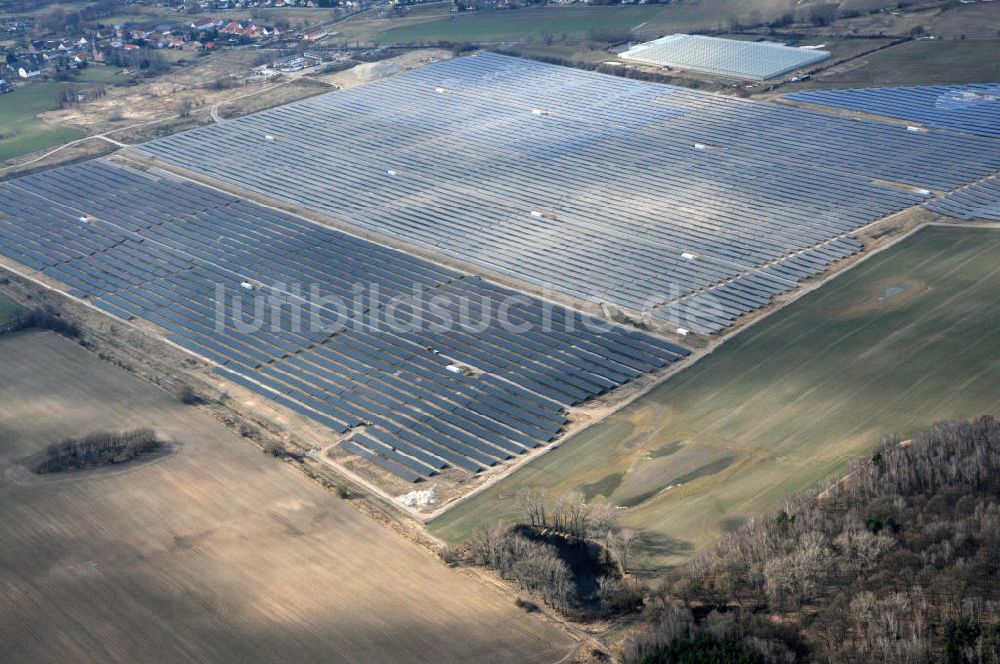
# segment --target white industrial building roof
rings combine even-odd
[[[635,46],[618,56],[625,60],[661,66],[667,66],[725,76],[754,80],[766,80],[823,60],[829,57],[830,53],[825,51],[792,47],[770,42],[754,42],[685,34],[675,34]]]

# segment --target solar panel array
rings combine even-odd
[[[140,151],[157,158],[505,274],[591,302],[610,302],[698,332],[716,332],[862,246],[850,233],[875,220],[924,200],[914,192],[874,182],[881,179],[922,188],[948,190],[1000,168],[1000,154],[979,140],[845,118],[774,103],[758,102],[564,68],[491,53],[431,65],[387,80],[310,99],[144,144]]]
[[[989,137],[1000,138],[1000,83],[958,85],[845,89],[796,92],[785,96],[790,99],[913,121],[931,127]]]
[[[1000,221],[1000,180],[991,178],[958,190],[942,198],[931,201],[926,204],[927,208],[935,212],[963,220],[982,219]]]
[[[642,333],[597,322],[573,311],[520,295],[487,282],[244,200],[173,178],[161,178],[97,160],[0,183],[0,254],[67,284],[70,292],[123,319],[140,317],[164,328],[173,342],[216,362],[217,373],[291,410],[353,437],[343,446],[412,482],[448,467],[474,472],[519,455],[556,437],[565,425],[567,408],[687,355],[685,349]],[[409,301],[414,288],[436,299],[420,325],[415,307],[392,318],[391,305]],[[261,298],[247,304],[232,294],[253,289],[277,313],[253,322]],[[465,305],[476,327],[454,325]],[[370,296],[355,309],[359,283]],[[295,312],[310,316],[308,324],[296,324]],[[316,288],[306,298],[294,285]],[[334,306],[338,299],[352,304],[346,309]],[[305,299],[314,305],[296,309]],[[497,305],[510,303],[502,315]]]
[[[624,60],[659,66],[666,66],[705,73],[751,80],[767,80],[829,58],[830,52],[814,49],[804,49],[771,42],[757,42],[687,34],[674,34],[634,46],[618,56]]]

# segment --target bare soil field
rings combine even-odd
[[[250,80],[254,67],[261,57],[259,53],[249,50],[235,50],[202,57],[186,53],[184,57],[194,61],[132,86],[114,86],[106,89],[106,96],[68,108],[45,113],[40,116],[43,121],[50,124],[82,128],[93,134],[116,130],[136,123],[153,121],[185,114],[194,115],[202,110],[272,88],[277,81]],[[306,96],[316,93],[307,87],[285,86]],[[274,103],[285,103],[296,98],[286,94]]]
[[[977,2],[970,4],[933,4],[894,11],[886,11],[837,21],[836,28],[839,34],[880,34],[888,36],[904,36],[910,34],[912,30],[922,28],[928,34],[944,40],[981,39],[995,39],[997,35],[997,21],[1000,16],[1000,8],[993,2]]]
[[[0,177],[7,177],[59,164],[108,153],[121,143],[132,144],[190,129],[223,118],[230,118],[298,100],[332,90],[332,86],[316,77],[305,77],[303,73],[267,79],[255,76],[254,67],[261,55],[247,50],[220,53],[201,58],[192,54],[182,54],[195,62],[168,71],[152,79],[138,79],[133,85],[113,85],[105,88],[105,96],[62,109],[27,113],[27,118],[54,140],[26,143],[31,147],[10,152],[11,158],[0,164]]]
[[[408,51],[396,56],[373,63],[364,63],[343,71],[334,73],[317,76],[316,79],[345,89],[374,81],[387,76],[393,75],[421,67],[434,62],[450,59],[453,55],[450,50],[433,48]]]
[[[35,332],[0,336],[0,504],[5,515],[0,530],[0,637],[6,661],[212,661],[340,661],[359,662],[504,661],[539,662],[560,660],[576,645],[562,630],[539,617],[527,615],[479,579],[448,569],[423,549],[369,520],[349,505],[225,429],[206,413],[174,401],[165,393],[100,360],[72,342],[50,333]],[[49,476],[34,476],[20,462],[51,443],[97,430],[122,430],[145,426],[176,445],[172,453],[147,461]]]
[[[216,81],[235,81],[248,74],[252,68],[257,54],[244,50],[216,54],[200,58],[192,53],[184,55],[192,62],[132,86],[115,86],[107,88],[107,96],[68,108],[46,113],[41,116],[44,121],[55,124],[70,125],[87,129],[91,133],[100,133],[133,123],[158,119],[179,112],[182,103],[190,103],[193,109],[219,102],[250,90],[239,90],[234,87],[216,90],[211,89]]]
[[[315,95],[334,91],[335,87],[317,78],[309,77],[300,77],[269,88],[265,88],[260,92],[219,104],[218,109],[218,114],[221,118],[228,119],[250,114],[280,105],[303,99]]]
[[[824,3],[820,0],[798,0],[792,3],[785,0],[679,0],[664,6],[654,19],[640,27],[637,31],[643,39],[676,32],[721,29],[729,25],[733,19],[747,23],[755,23],[761,21],[771,21],[788,12],[793,12],[806,16],[816,6]],[[896,8],[898,3],[891,0],[845,0],[839,3],[841,12],[856,11],[866,17],[871,10]]]

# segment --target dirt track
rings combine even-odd
[[[92,356],[73,343],[47,332],[0,337],[0,506],[5,514],[0,530],[0,637],[7,661],[351,661],[504,661],[539,662],[560,660],[575,645],[557,627],[516,610],[512,601],[477,580],[446,568],[424,550],[372,522],[345,503],[222,428],[205,413],[176,403],[161,391]],[[68,435],[149,425],[181,445],[171,456],[127,466],[44,477],[31,475],[17,461]]]

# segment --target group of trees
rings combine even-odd
[[[690,608],[667,603],[656,608],[656,620],[647,627],[632,633],[623,644],[619,660],[624,664],[663,664],[679,662],[695,664],[791,664],[802,659],[804,651],[796,640],[794,629],[756,617],[736,616],[734,612],[711,611],[702,619],[697,619]]]
[[[61,109],[71,107],[81,102],[100,99],[106,96],[108,87],[102,83],[93,83],[86,85],[74,82],[79,71],[88,67],[87,62],[78,64],[77,69],[72,69],[67,65],[57,65],[52,75],[53,80],[63,83],[56,89],[56,102]],[[170,68],[171,64],[158,49],[143,48],[136,52],[127,52],[120,49],[114,49],[107,55],[107,64],[111,67],[142,71],[145,77],[152,77]],[[131,84],[133,79],[122,77],[121,84]]]
[[[820,3],[813,5],[809,8],[808,19],[811,24],[818,27],[823,27],[831,25],[838,19],[839,3]]]
[[[628,574],[639,536],[636,530],[619,527],[617,511],[612,505],[602,502],[587,504],[582,494],[575,492],[564,493],[552,500],[543,492],[536,489],[524,489],[518,493],[518,502],[525,524],[538,530],[558,533],[581,542],[590,541],[601,545],[622,576]]]
[[[142,70],[150,75],[156,74],[170,68],[171,64],[160,49],[141,44],[138,50],[111,49],[106,56],[106,64],[110,66]]]
[[[60,443],[53,444],[48,447],[42,460],[35,465],[34,470],[38,475],[73,469],[80,469],[128,461],[140,455],[154,451],[161,445],[152,430],[144,428],[126,432],[103,432],[91,434],[80,439],[68,439]]]
[[[716,646],[720,637],[694,618],[681,619],[685,607],[726,615],[741,646],[763,657],[760,661],[790,661],[805,651],[813,661],[895,663],[899,662],[1000,663],[1000,584],[995,583],[1000,564],[1000,421],[985,416],[975,421],[939,424],[912,441],[886,440],[872,456],[851,463],[845,477],[790,499],[776,516],[752,519],[712,549],[664,579],[660,611],[649,609],[651,627],[630,641],[632,661],[679,661],[643,657],[680,639],[689,641],[705,633]],[[791,632],[775,634],[774,624],[795,625]]]
[[[618,526],[615,509],[606,503],[587,504],[580,493],[567,493],[552,499],[538,490],[525,490],[519,493],[519,503],[522,513],[521,523],[510,525],[491,525],[479,532],[466,548],[452,555],[453,562],[462,560],[497,571],[501,577],[514,582],[559,611],[579,617],[604,616],[633,610],[641,600],[641,589],[627,574],[639,539],[636,531]]]
[[[0,0],[0,12],[8,14],[16,14],[25,13],[29,11],[38,11],[55,0]]]
[[[826,27],[832,25],[839,19],[855,18],[862,13],[855,9],[841,9],[838,2],[822,2],[813,4],[797,12],[793,10],[785,11],[766,21],[763,14],[756,9],[743,16],[731,15],[728,20],[728,29],[732,31],[750,30],[767,27],[773,29],[787,28],[796,24],[806,24],[816,27]],[[721,21],[719,27],[720,32],[722,28]],[[881,11],[876,8],[873,12]]]
[[[75,339],[81,337],[81,331],[77,325],[65,319],[53,310],[41,307],[26,309],[21,309],[9,317],[7,321],[0,325],[0,334],[31,329],[43,329],[53,331],[66,337]]]
[[[100,99],[106,96],[107,92],[106,86],[101,83],[93,83],[86,86],[65,82],[71,78],[64,75],[65,70],[59,70],[56,74],[55,79],[64,82],[56,88],[56,101],[60,108],[66,108],[74,106],[83,101],[88,101]]]
[[[69,84],[59,85],[56,91],[56,102],[60,108],[66,108],[77,104],[80,99],[80,94],[73,85]]]
[[[478,533],[470,547],[472,558],[475,563],[496,571],[504,578],[514,582],[527,591],[535,593],[551,606],[562,611],[567,611],[574,607],[574,581],[572,572],[566,562],[560,558],[556,549],[548,544],[530,538],[513,527],[490,525]]]
[[[80,6],[79,10],[67,10],[57,4],[54,8],[42,15],[39,22],[40,27],[54,34],[71,33],[82,33],[87,25],[97,20],[114,14],[122,10],[126,3],[121,0],[99,0],[95,2]]]

